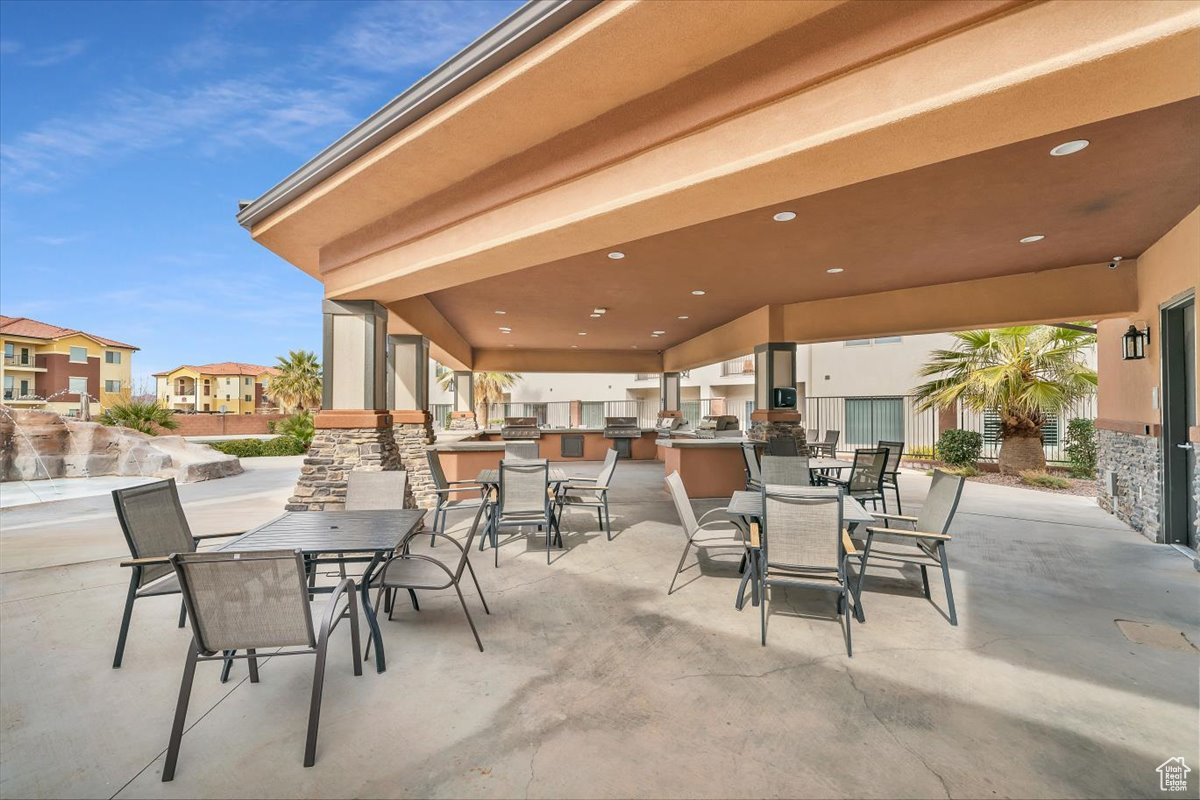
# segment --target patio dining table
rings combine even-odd
[[[238,552],[274,550],[300,550],[309,566],[324,563],[366,563],[359,582],[360,602],[374,642],[377,672],[382,673],[386,668],[384,646],[376,612],[370,601],[370,584],[379,565],[417,531],[426,512],[420,509],[345,511],[310,511],[288,512],[228,542],[220,550]],[[330,592],[332,587],[310,587],[310,592]]]

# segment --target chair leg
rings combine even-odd
[[[605,491],[603,500],[604,504],[604,515],[605,519],[604,528],[606,532],[606,537],[610,542],[612,539],[612,534],[611,517],[607,499],[607,495]]]
[[[412,589],[407,589],[409,594],[412,607],[416,611],[420,611],[418,600],[414,590]]]
[[[851,631],[853,619],[853,615],[850,609],[850,594],[848,585],[843,587],[842,598],[842,605],[844,610],[845,624],[846,647],[848,657],[852,657],[852,636]]]
[[[430,544],[431,548],[436,546],[436,535],[439,531],[439,519],[442,510],[439,505],[435,510],[431,534],[431,540]]]
[[[182,629],[185,625],[186,619],[186,603],[181,599],[180,613],[177,627]]]
[[[259,683],[258,662],[256,656],[256,650],[251,648],[247,649],[250,683]]]
[[[759,593],[760,623],[761,645],[765,647],[766,643],[766,618],[767,596],[767,589],[766,582],[760,578],[759,584],[760,588]]]
[[[482,604],[486,614],[490,615],[490,611],[488,607],[475,573],[468,559],[466,562],[467,568],[471,576],[480,598]]]
[[[353,671],[355,676],[362,676],[362,660],[359,656],[360,645],[360,631],[357,596],[355,592],[347,592],[348,601],[347,612],[350,621],[353,662]]]
[[[953,595],[944,542],[938,542],[938,553],[943,575],[945,589],[950,620],[952,626],[957,626],[957,618]]]
[[[310,767],[315,763],[315,751],[316,747],[323,687],[327,646],[327,639],[319,642],[317,648],[308,725],[303,766]]]
[[[690,549],[692,543],[690,538],[690,536],[685,545],[685,547],[676,570],[672,578],[668,591],[668,595],[672,595],[674,585],[678,575],[681,571]]]
[[[475,639],[480,652],[485,651],[464,598],[457,582],[455,582],[454,587],[458,596],[470,627]]]
[[[930,590],[926,565],[922,564],[920,568],[923,586],[923,591],[925,599],[931,599],[931,595]]]
[[[134,603],[136,598],[138,576],[138,571],[134,570],[131,580],[123,613],[113,664],[114,669],[121,667]]]
[[[220,676],[220,682],[224,683],[228,682],[233,664],[233,660],[232,656],[236,654],[236,650],[226,650],[225,653],[226,658],[224,660]]]
[[[198,656],[194,639],[190,645],[181,682],[179,695],[162,774],[162,782],[168,782],[173,780],[182,738]]]
[[[903,511],[900,494],[898,483],[898,479],[893,485],[893,489],[896,497],[897,514],[903,514]]]

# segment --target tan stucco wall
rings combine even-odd
[[[1153,405],[1153,392],[1161,386],[1161,337],[1159,306],[1189,290],[1197,291],[1200,286],[1200,208],[1197,208],[1144,253],[1137,263],[1137,310],[1128,316],[1099,323],[1099,372],[1098,417],[1102,424],[1157,425],[1161,423],[1161,411]],[[1123,361],[1121,336],[1131,323],[1141,329],[1148,325],[1151,333],[1144,360]]]

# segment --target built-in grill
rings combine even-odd
[[[723,436],[731,436],[740,433],[740,426],[738,418],[734,415],[709,415],[702,418],[700,424],[696,427],[695,434],[696,438],[717,438]]]
[[[613,441],[613,446],[617,451],[620,458],[630,458],[632,441],[641,437],[641,430],[639,426],[637,417],[605,417],[604,437]]]
[[[661,437],[670,438],[673,433],[682,432],[685,428],[688,422],[677,412],[659,412],[656,423],[655,429],[658,436]]]
[[[538,421],[536,417],[505,417],[501,432],[502,439],[511,440],[541,439],[541,432],[538,426]]]

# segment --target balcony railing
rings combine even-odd
[[[721,376],[753,375],[755,372],[755,366],[753,356],[744,356],[746,357],[728,360],[722,363],[721,368]]]
[[[3,362],[5,366],[14,367],[33,367],[37,365],[33,355],[15,355],[9,356],[7,355],[3,357]]]
[[[634,378],[635,381],[649,380],[654,379],[659,379],[660,374],[656,373],[635,373]]]

